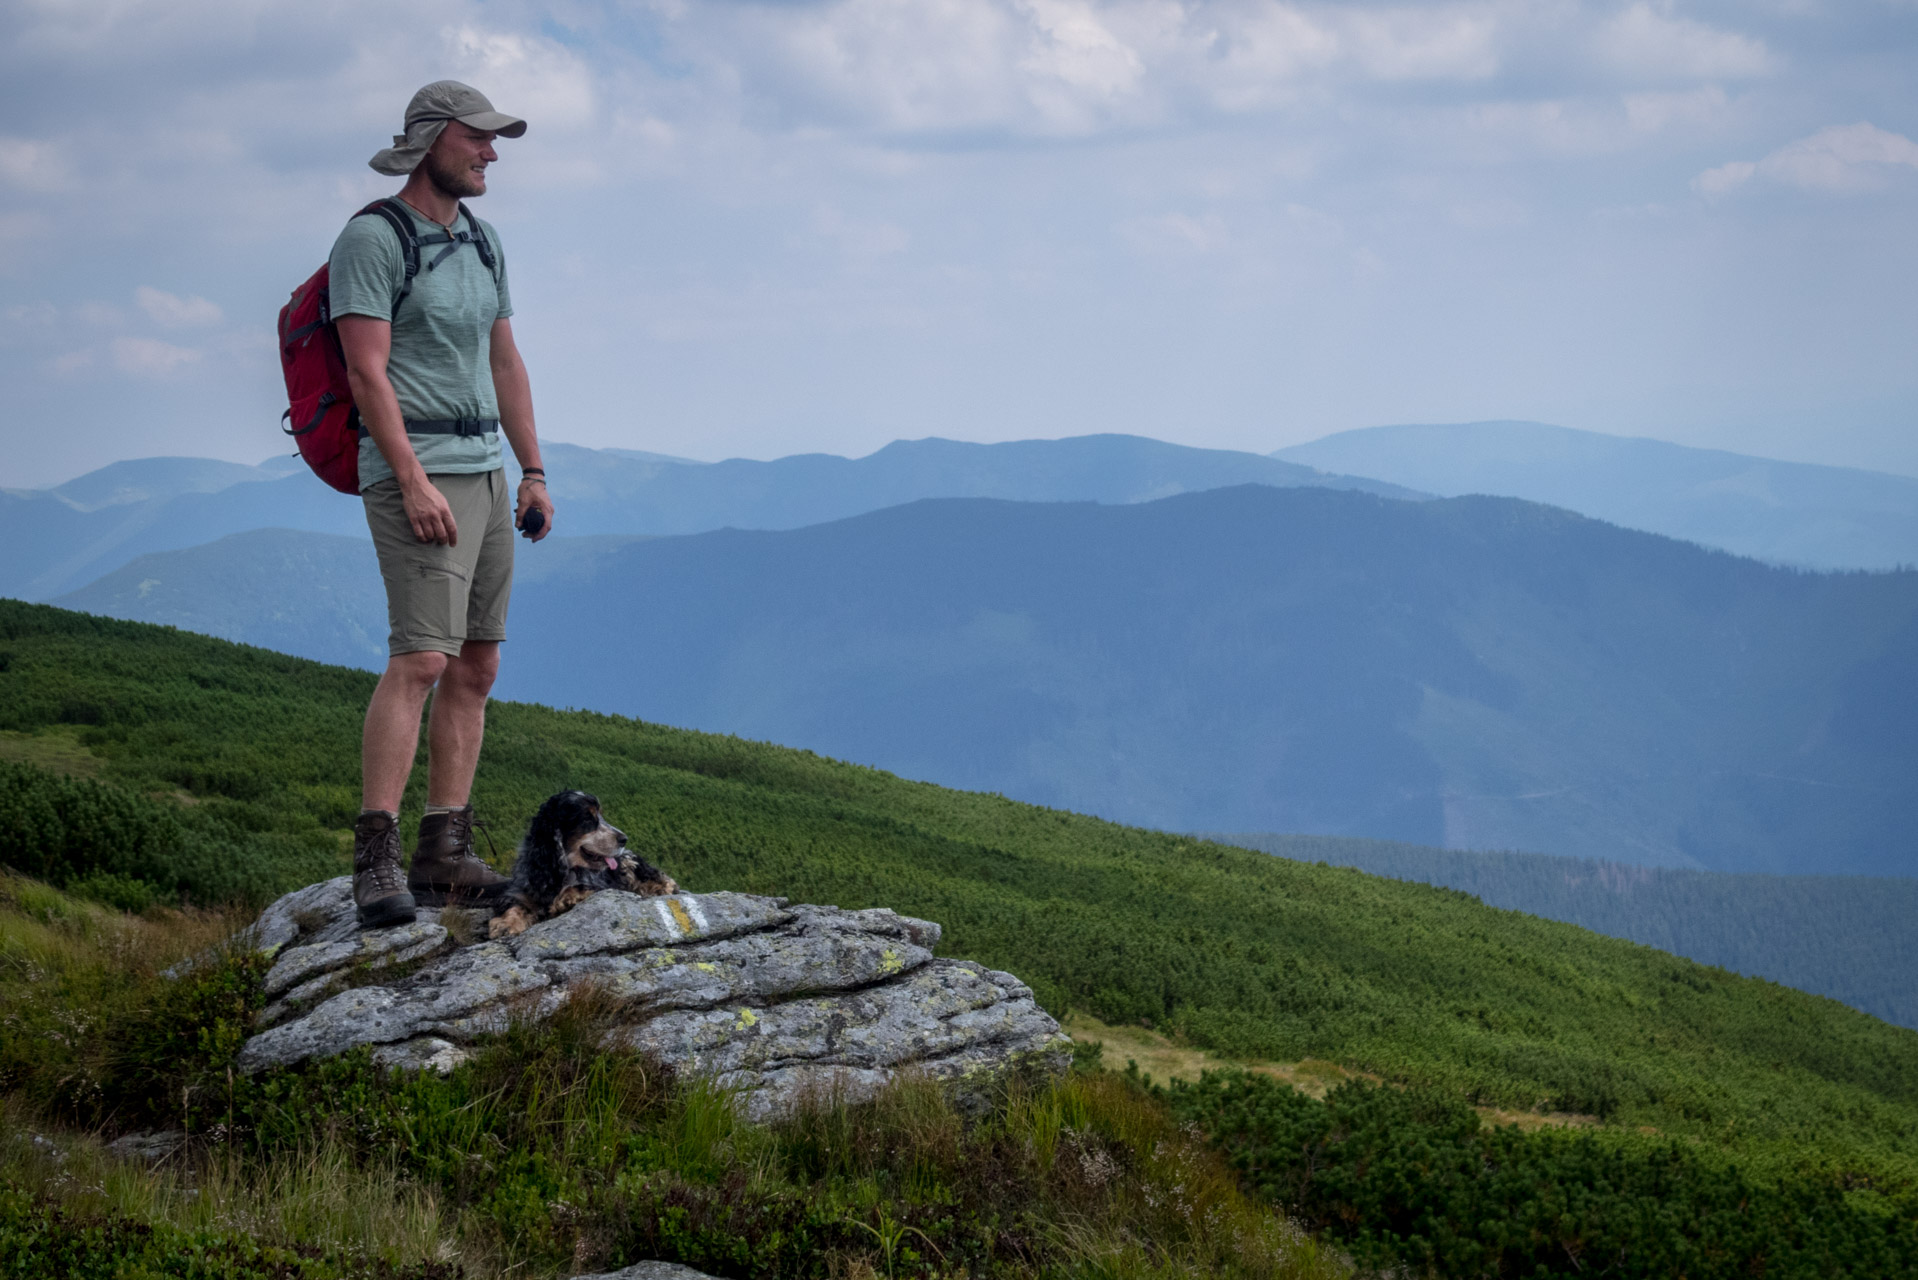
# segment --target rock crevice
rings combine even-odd
[[[242,1048],[238,1065],[249,1073],[370,1046],[377,1062],[398,1068],[449,1070],[468,1056],[471,1042],[518,1019],[549,1017],[586,984],[613,1000],[622,1015],[608,1037],[684,1073],[707,1076],[736,1091],[747,1114],[764,1119],[815,1089],[865,1097],[903,1069],[973,1086],[1009,1069],[1059,1071],[1069,1058],[1069,1041],[1017,977],[967,961],[936,958],[940,926],[879,908],[854,911],[731,892],[650,897],[607,891],[510,939],[460,946],[454,911],[422,910],[413,924],[363,932],[355,920],[348,876],[291,893],[270,906],[249,932],[249,943],[272,956],[260,1029]]]

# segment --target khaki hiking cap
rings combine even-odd
[[[369,162],[370,167],[383,174],[398,176],[412,173],[450,119],[509,138],[519,138],[527,129],[526,121],[496,111],[486,96],[470,86],[453,80],[442,80],[424,86],[412,97],[405,112],[405,133],[394,137],[393,146],[379,151]]]

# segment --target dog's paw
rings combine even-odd
[[[556,895],[549,909],[549,914],[556,914],[570,909],[591,896],[596,890],[579,886],[567,886]]]
[[[491,921],[488,926],[488,935],[490,939],[495,940],[518,935],[533,923],[533,917],[523,908],[516,905]]]
[[[661,873],[657,879],[640,881],[635,884],[632,891],[642,896],[666,896],[677,892],[678,888],[672,878]]]

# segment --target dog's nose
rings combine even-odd
[[[628,838],[624,832],[614,828],[616,842],[619,847],[624,848],[628,842]]]

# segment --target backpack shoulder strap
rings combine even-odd
[[[403,257],[404,275],[402,286],[393,308],[394,319],[410,292],[420,267],[420,240],[410,215],[399,204],[395,198],[389,197],[374,202],[361,210],[355,216],[377,215],[387,222],[398,237]]]
[[[488,236],[479,221],[461,201],[458,205],[458,212],[465,217],[478,253],[482,262],[493,276],[497,286],[500,273],[498,259]]]

